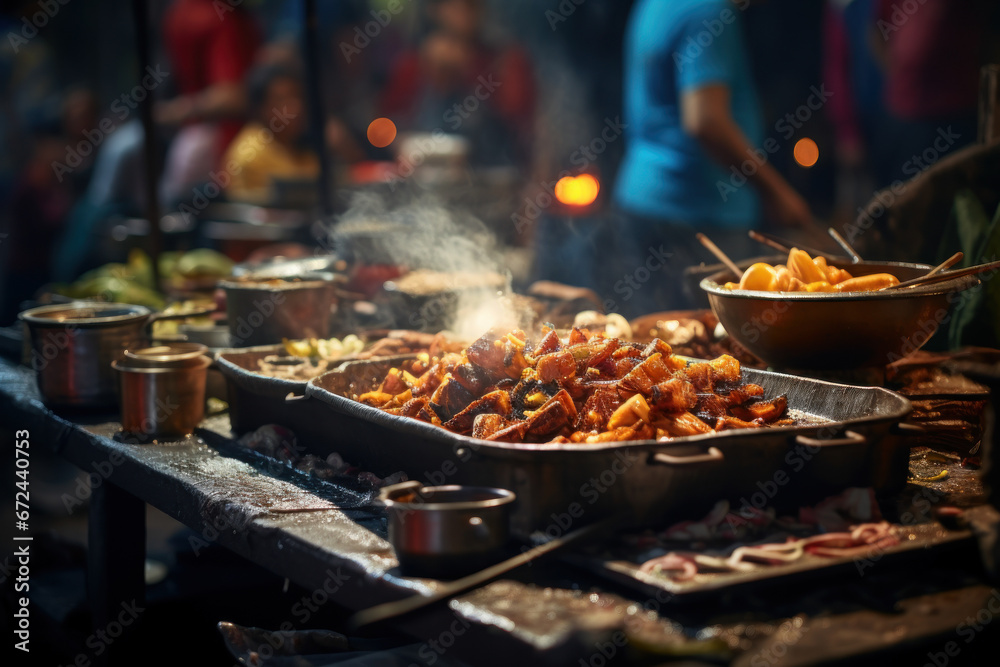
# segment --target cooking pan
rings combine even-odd
[[[782,368],[823,370],[874,367],[881,367],[912,354],[927,342],[946,318],[955,293],[979,284],[975,277],[957,278],[947,282],[908,289],[858,293],[774,292],[724,289],[724,283],[733,279],[732,273],[726,269],[704,279],[701,284],[717,317],[731,336],[753,354],[769,364]],[[855,276],[892,272],[901,282],[926,274],[932,266],[893,262],[851,262],[847,260],[830,260],[830,265],[849,270]]]
[[[592,444],[536,444],[493,442],[455,434],[430,424],[384,412],[344,397],[376,387],[393,363],[382,361],[350,362],[307,383],[307,401],[327,407],[321,422],[329,436],[326,442],[347,459],[381,475],[401,470],[427,484],[461,484],[507,488],[517,495],[511,530],[522,536],[539,530],[554,538],[572,528],[627,510],[640,524],[701,514],[720,498],[729,498],[737,509],[748,506],[793,509],[853,486],[872,486],[886,494],[904,486],[908,467],[908,450],[895,434],[912,406],[906,398],[882,388],[849,386],[759,370],[743,369],[743,381],[763,385],[767,396],[787,395],[789,407],[802,419],[794,426],[730,431],[675,439],[668,442],[647,441]]]

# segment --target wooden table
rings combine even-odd
[[[233,442],[225,415],[204,421],[196,439],[179,443],[136,445],[115,440],[120,426],[111,415],[56,415],[41,404],[30,370],[0,358],[0,426],[30,430],[32,447],[48,447],[94,476],[90,504],[88,586],[95,628],[103,628],[120,610],[122,600],[143,600],[144,504],[149,503],[196,531],[205,544],[216,543],[314,592],[316,599],[356,610],[390,600],[434,590],[437,581],[402,577],[385,534],[385,518],[364,489],[316,481],[282,467],[262,465]],[[689,632],[717,624],[721,615],[779,619],[800,614],[805,629],[792,645],[777,636],[749,642],[734,654],[733,664],[760,664],[761,656],[782,655],[776,664],[793,665],[904,650],[918,656],[943,649],[963,619],[980,611],[995,590],[982,578],[974,555],[964,554],[959,569],[950,560],[929,571],[922,562],[916,569],[926,586],[914,588],[913,572],[874,571],[863,579],[824,581],[797,590],[745,596],[723,594],[708,604],[683,607],[660,606],[661,616],[679,620]],[[561,564],[526,568],[517,578],[500,581],[441,606],[396,622],[396,628],[422,642],[423,655],[465,660],[473,664],[604,664],[608,650],[635,659],[640,653],[621,641],[624,619],[651,603]],[[340,509],[275,514],[269,508],[311,507],[323,502],[335,503]],[[287,629],[302,629],[290,612]],[[105,654],[114,663],[114,647]]]

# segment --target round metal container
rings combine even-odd
[[[335,300],[333,274],[304,274],[295,279],[275,278],[256,276],[242,280],[222,281],[218,284],[226,293],[228,326],[233,347],[245,347],[281,343],[282,339],[329,338],[331,313]]]
[[[37,371],[38,387],[46,403],[55,406],[88,407],[113,407],[116,402],[116,378],[111,366],[112,362],[122,359],[127,348],[137,348],[147,344],[146,325],[153,313],[147,308],[129,304],[76,302],[69,304],[52,305],[29,309],[18,316],[28,327],[32,348],[30,366]]]
[[[701,281],[714,312],[728,333],[744,347],[765,362],[780,368],[818,370],[881,367],[912,354],[925,344],[949,316],[949,307],[956,299],[955,293],[979,284],[975,277],[957,278],[947,282],[909,289],[870,292],[836,293],[775,292],[724,289],[723,284],[733,276],[727,269]],[[846,269],[856,276],[891,272],[902,282],[924,275],[931,267],[926,265],[888,262],[831,262],[833,266]]]
[[[201,344],[186,342],[178,342],[133,350],[125,350],[127,365],[131,367],[164,368],[191,367],[200,365],[200,358],[208,352],[208,347]]]
[[[517,496],[507,489],[455,485],[424,487],[419,482],[407,482],[382,489],[380,498],[388,510],[388,533],[402,570],[409,575],[452,578],[481,569],[498,561],[509,538],[511,507]]]
[[[181,437],[191,434],[204,417],[205,393],[207,370],[212,361],[208,357],[199,356],[196,365],[174,368],[152,368],[131,366],[128,362],[115,362],[111,365],[119,374],[121,419],[124,433],[142,440],[147,440],[160,437]]]

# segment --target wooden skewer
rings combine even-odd
[[[974,275],[987,272],[1000,270],[1000,260],[989,263],[952,271],[945,271],[932,275],[926,275],[886,289],[897,289],[901,287],[911,287],[942,282],[962,277]]]
[[[755,230],[749,230],[748,235],[751,239],[786,254],[791,250],[792,246],[789,241]],[[813,257],[821,256],[825,257],[829,260],[838,260],[840,256],[836,256],[824,251],[800,244],[794,246],[808,253]]]
[[[737,281],[742,277],[743,273],[732,260],[705,235],[700,232],[696,234],[696,238],[717,258],[730,269]]]
[[[926,276],[933,276],[951,267],[964,259],[964,252],[959,251],[926,274]]]
[[[961,252],[957,252],[945,261],[932,269],[924,275],[898,284],[884,289],[891,290],[905,288],[924,283],[926,279],[939,275],[943,271],[949,268],[963,259],[965,255]]]
[[[763,234],[755,230],[749,230],[748,234],[751,239],[786,254],[790,251],[790,248]]]
[[[863,261],[861,257],[848,241],[841,236],[833,227],[829,227],[828,230],[829,235],[837,242],[852,259],[855,264]]]

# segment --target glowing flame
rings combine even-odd
[[[809,168],[815,165],[819,159],[819,150],[815,141],[809,138],[803,138],[798,141],[794,148],[794,157],[797,163],[804,167]]]
[[[367,138],[372,145],[378,148],[383,148],[391,144],[396,137],[397,131],[395,124],[389,119],[384,117],[373,120],[367,128]]]
[[[579,206],[586,206],[592,204],[597,198],[600,188],[599,179],[589,174],[584,174],[575,177],[569,176],[561,178],[555,186],[555,198],[564,205]]]

